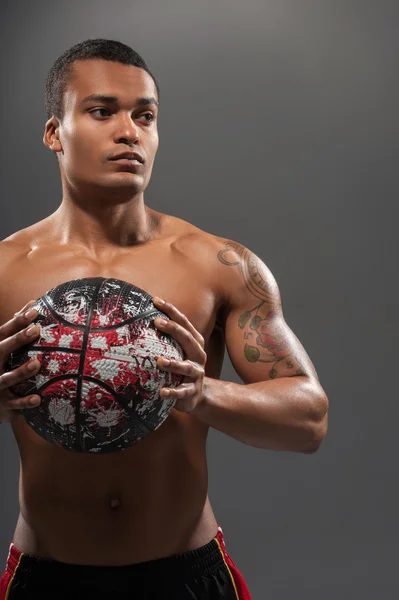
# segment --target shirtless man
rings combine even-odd
[[[236,242],[213,236],[182,220],[158,212],[145,205],[144,198],[158,146],[157,122],[159,106],[159,87],[142,59],[129,47],[107,40],[93,40],[76,45],[56,61],[47,81],[46,98],[49,119],[45,125],[44,144],[57,155],[64,192],[61,205],[53,214],[1,242],[0,281],[0,357],[3,366],[9,353],[39,336],[39,327],[29,327],[36,314],[26,313],[30,303],[49,289],[68,280],[94,276],[113,277],[129,282],[158,297],[157,306],[171,318],[166,325],[156,321],[158,328],[171,334],[184,347],[185,361],[168,364],[159,356],[158,367],[184,375],[184,383],[175,390],[162,389],[161,395],[175,395],[177,404],[161,427],[129,450],[102,455],[91,455],[71,452],[46,442],[28,426],[19,408],[35,409],[28,398],[17,399],[8,388],[41,368],[35,361],[0,376],[0,422],[10,422],[21,454],[20,513],[1,586],[0,598],[135,598],[157,600],[250,598],[246,585],[225,549],[223,537],[207,495],[206,439],[209,426],[257,448],[313,453],[326,435],[328,402],[309,357],[284,320],[277,285],[270,271],[256,256]],[[243,384],[219,381],[225,347]]]

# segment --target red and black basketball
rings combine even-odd
[[[170,336],[159,331],[153,322],[156,317],[169,318],[155,307],[149,294],[130,284],[116,279],[95,277],[75,280],[60,285],[44,294],[34,305],[39,314],[34,323],[40,327],[40,338],[10,355],[8,369],[12,370],[30,359],[37,358],[42,364],[38,374],[16,386],[13,390],[19,397],[38,393],[42,398],[38,408],[21,410],[25,418],[35,432],[50,442],[66,449],[78,452],[101,453],[123,450],[141,440],[164,423],[176,400],[159,397],[161,387],[175,387],[181,383],[182,377],[158,369],[156,362],[160,355],[183,360],[182,347]]]

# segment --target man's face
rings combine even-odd
[[[77,189],[90,185],[120,190],[124,189],[130,194],[136,194],[144,191],[149,182],[158,145],[157,117],[158,112],[156,85],[150,75],[140,68],[103,60],[75,61],[64,97],[64,116],[58,130],[62,151],[58,155],[63,176],[71,186]],[[118,155],[126,153],[128,157],[117,159]]]

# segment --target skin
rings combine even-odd
[[[0,356],[3,365],[9,353],[40,334],[37,327],[31,339],[25,334],[35,315],[24,317],[30,302],[58,284],[76,278],[97,276],[118,278],[132,283],[159,299],[154,301],[171,318],[165,326],[157,320],[157,326],[175,337],[183,345],[185,360],[168,364],[159,356],[158,366],[184,375],[184,382],[176,391],[162,389],[161,395],[175,394],[177,404],[161,427],[131,449],[107,455],[76,454],[53,446],[37,435],[16,409],[29,406],[28,399],[15,399],[8,387],[28,376],[27,365],[0,376],[0,420],[10,422],[21,454],[20,511],[13,542],[23,552],[71,563],[105,565],[131,564],[184,552],[207,544],[217,533],[217,522],[208,498],[206,452],[206,438],[210,426],[257,448],[311,452],[316,451],[327,432],[327,399],[306,351],[284,321],[277,283],[262,261],[238,243],[211,235],[184,221],[153,210],[144,204],[144,192],[150,179],[158,144],[158,107],[155,101],[144,104],[142,98],[158,100],[152,78],[140,68],[98,60],[76,62],[65,94],[63,119],[51,118],[45,125],[44,144],[58,156],[63,190],[62,203],[53,214],[1,242],[0,293]],[[123,151],[137,151],[145,160],[142,166],[127,168],[108,159]],[[243,384],[219,381],[225,347]],[[116,103],[83,99],[94,94],[117,97]],[[33,363],[37,373],[41,365]]]

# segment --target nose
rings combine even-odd
[[[115,143],[136,144],[139,140],[139,132],[138,128],[135,124],[131,116],[122,115],[118,121],[118,126],[115,132],[114,139]]]

